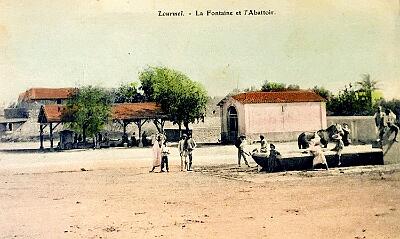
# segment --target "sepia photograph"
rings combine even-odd
[[[400,238],[400,67],[400,0],[209,0],[201,1],[179,0],[0,0],[0,239],[19,238],[263,238]]]

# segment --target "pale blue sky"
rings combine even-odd
[[[387,98],[400,97],[400,19],[399,0],[374,0],[334,1],[322,0],[220,1],[203,1],[199,4],[192,1],[176,1],[88,0],[84,1],[72,0],[0,0],[0,80],[2,84],[0,91],[0,101],[7,102],[17,98],[19,93],[30,87],[63,87],[93,84],[108,87],[115,87],[122,83],[137,80],[138,72],[148,65],[162,65],[180,70],[193,79],[204,84],[210,95],[224,95],[237,86],[244,88],[254,85],[258,87],[266,80],[299,85],[306,88],[318,85],[334,90],[343,88],[345,84],[359,80],[364,73],[370,73],[372,78],[381,82],[380,86]],[[187,13],[209,9],[237,11],[247,9],[273,10],[277,13],[272,16],[230,16],[196,17]],[[157,10],[170,11],[185,10],[186,17],[157,17]]]

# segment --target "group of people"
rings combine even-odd
[[[252,153],[257,152],[269,154],[268,155],[267,159],[266,157],[268,167],[266,170],[269,172],[277,171],[275,170],[281,168],[280,158],[281,154],[277,151],[275,145],[271,143],[268,150],[268,144],[264,136],[265,135],[260,135],[260,142],[259,140],[260,145],[260,149],[254,149]],[[235,145],[238,150],[238,166],[241,167],[241,159],[243,158],[244,162],[249,168],[250,166],[246,158],[246,156],[250,156],[251,154],[245,151],[245,146],[247,145],[246,136],[242,135],[237,138]]]
[[[379,136],[378,141],[382,141],[386,133],[395,133],[393,141],[397,142],[397,135],[400,128],[396,125],[397,121],[396,116],[391,110],[387,109],[383,111],[381,106],[379,106],[374,117]],[[164,172],[164,168],[169,172],[168,161],[169,150],[166,144],[166,138],[164,134],[157,134],[153,143],[153,153],[154,155],[153,166],[150,172],[154,172],[156,167],[160,167],[160,172]],[[181,171],[192,171],[193,155],[193,151],[197,145],[191,135],[183,134],[178,144],[178,148],[181,160]],[[335,124],[335,130],[331,138],[336,144],[332,151],[337,152],[338,161],[338,165],[342,165],[341,158],[342,152],[345,147],[351,144],[351,132],[347,123]],[[270,144],[269,148],[266,140],[264,136],[260,135],[260,144],[259,153],[268,153],[268,167],[267,171],[271,172],[282,165],[281,164],[279,159],[281,155],[276,149],[275,145]],[[320,144],[321,139],[316,131],[309,142],[309,151],[313,156],[313,168],[318,165],[322,165],[327,171],[329,168],[325,156]],[[251,156],[251,154],[245,150],[247,143],[246,136],[242,135],[236,139],[235,145],[238,151],[238,166],[241,167],[241,161],[243,160],[246,166],[250,167],[246,156]]]
[[[378,137],[377,141],[383,142],[382,141],[384,138],[385,134],[389,133],[388,137],[388,139],[393,132],[395,133],[393,140],[394,142],[398,142],[397,137],[397,133],[398,135],[399,127],[395,124],[397,123],[397,119],[396,114],[395,114],[389,109],[385,109],[384,112],[381,106],[379,106],[374,116],[375,121],[375,125],[376,125],[378,133]]]
[[[155,135],[153,142],[153,148],[152,146],[153,156],[153,162],[152,169],[149,171],[152,172],[158,167],[160,167],[160,172],[165,172],[164,169],[169,172],[168,160],[168,156],[170,152],[166,142],[166,136],[162,133]],[[191,136],[191,134],[187,135],[188,134],[183,134],[178,144],[178,148],[181,160],[181,166],[180,170],[182,171],[186,170],[187,171],[192,171],[193,154],[193,150],[195,149],[197,145],[195,141]]]

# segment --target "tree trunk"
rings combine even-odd
[[[159,125],[159,123],[157,119],[154,119],[153,122],[156,127],[158,132],[161,133],[162,133],[161,129]]]
[[[179,138],[183,137],[182,136],[182,127],[180,121],[178,124],[179,134]]]
[[[188,122],[184,122],[185,129],[187,134],[189,134],[189,123]]]
[[[82,130],[82,132],[83,142],[86,143],[86,127],[84,126]]]
[[[96,133],[93,137],[93,149],[96,149],[97,146]]]

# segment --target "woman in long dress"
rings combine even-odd
[[[161,155],[162,140],[160,135],[157,135],[154,141],[152,149],[153,151],[153,166],[151,170],[148,172],[153,172],[155,168],[161,166],[161,162],[162,154]]]
[[[328,169],[328,165],[324,154],[319,144],[320,144],[320,138],[316,132],[313,139],[311,139],[310,144],[310,149],[309,147],[310,153],[314,156],[313,160],[313,164],[312,168],[313,170],[315,166],[319,164],[323,164],[325,167],[327,171]]]

